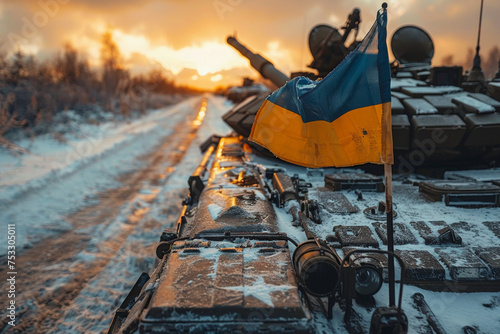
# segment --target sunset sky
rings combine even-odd
[[[39,60],[52,58],[68,41],[85,55],[92,66],[99,66],[100,38],[105,31],[110,31],[121,52],[124,65],[134,74],[148,71],[153,68],[162,68],[179,83],[204,88],[240,83],[243,76],[257,77],[256,72],[249,68],[247,60],[243,58],[225,42],[227,35],[235,33],[240,41],[269,59],[281,70],[287,74],[293,71],[307,70],[306,66],[312,60],[307,44],[307,37],[312,27],[321,23],[340,28],[354,7],[361,9],[361,26],[359,40],[368,31],[382,2],[371,0],[312,0],[308,1],[262,0],[62,0],[1,0],[0,5],[0,47],[3,53],[11,54],[19,46],[26,54],[35,54]],[[388,0],[388,40],[399,26],[410,24],[420,26],[432,36],[435,48],[433,65],[440,65],[446,56],[453,55],[453,63],[464,63],[469,48],[475,48],[479,16],[480,0]],[[493,45],[500,45],[500,0],[485,0],[481,38],[481,55],[485,58]]]

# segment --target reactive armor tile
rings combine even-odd
[[[490,105],[495,108],[495,109],[498,113],[500,110],[500,102],[484,94],[480,93],[468,93],[468,97],[469,96],[478,100],[482,102]]]
[[[416,244],[418,243],[414,235],[405,224],[401,223],[394,223],[394,245]],[[375,227],[376,232],[381,239],[384,245],[387,245],[387,223],[376,222],[371,224]]]
[[[491,113],[489,114],[467,114],[463,117],[467,127],[467,134],[464,142],[464,146],[495,146],[500,145],[500,114],[496,113]]]
[[[333,228],[337,238],[343,247],[371,247],[378,248],[379,244],[377,240],[374,237],[369,227],[367,226],[344,226],[338,225]]]
[[[451,278],[455,280],[480,280],[488,277],[488,268],[483,263],[480,258],[473,253],[469,248],[438,248],[434,250],[449,269]]]
[[[438,113],[438,109],[424,99],[422,98],[412,98],[410,99],[405,99],[403,102],[405,109],[409,115],[423,115],[436,114]]]
[[[366,191],[383,192],[385,188],[381,177],[375,176],[370,174],[360,173],[340,173],[336,174],[329,174],[325,175],[325,186],[335,191],[348,190],[359,190]]]
[[[465,114],[470,113],[478,114],[491,113],[495,111],[495,108],[490,105],[468,96],[464,95],[459,95],[452,98],[452,102],[458,105],[460,110]]]
[[[491,168],[493,169],[475,170],[466,170],[452,171],[448,171],[444,173],[444,178],[452,180],[468,180],[478,182],[492,182],[497,180],[500,181],[500,168]]]
[[[425,86],[427,84],[423,81],[418,80],[411,78],[393,78],[391,81],[391,94],[395,92],[395,91],[398,92],[405,88],[421,86]],[[403,93],[409,95],[408,93],[402,92]]]
[[[443,114],[448,113],[455,113],[457,108],[457,106],[453,103],[451,98],[445,95],[426,95],[428,96],[424,96],[424,99],[434,106],[439,112]]]
[[[427,251],[415,250],[410,251],[404,250],[395,251],[402,259],[406,267],[406,279],[411,280],[423,281],[432,280],[444,280],[445,276],[445,271],[443,267],[435,257]]]
[[[316,188],[316,189],[309,191],[309,198],[318,200],[318,202],[323,203],[325,210],[331,213],[336,214],[349,214],[356,213],[360,211],[357,206],[352,204],[343,193],[339,192],[333,192],[326,188]]]
[[[407,95],[400,92],[395,91],[391,91],[391,96],[397,98],[398,100],[402,100],[406,99],[411,97]]]
[[[465,123],[462,121],[458,115],[414,115],[411,120],[413,135],[413,139],[412,148],[419,148],[424,143],[432,141],[434,148],[446,149],[456,148],[460,143],[466,131]]]
[[[419,86],[421,87],[404,87],[401,89],[402,93],[403,93],[415,98],[419,98],[424,96],[427,95],[442,95],[441,91],[435,87],[423,86]]]
[[[500,101],[500,82],[489,82],[488,85],[488,95],[492,97],[494,99]]]
[[[495,280],[500,280],[500,247],[478,247],[474,249],[475,253],[490,267],[491,271],[491,278]]]
[[[393,146],[395,150],[408,150],[410,147],[410,122],[408,117],[405,113],[404,115],[392,115],[392,126],[393,142]]]
[[[500,237],[500,221],[496,221],[494,222],[484,222],[484,225],[488,227],[499,239]]]
[[[192,236],[199,233],[206,232],[212,233],[229,231],[233,232],[246,231],[258,232],[263,231],[276,232],[278,229],[276,225],[276,215],[270,203],[266,198],[265,193],[262,189],[250,187],[242,188],[214,188],[206,188],[200,197],[201,204],[195,215],[194,219],[198,222],[191,231]]]
[[[393,96],[391,98],[391,110],[393,115],[398,114],[404,114],[405,110],[405,109],[403,105],[398,98],[397,98]]]
[[[440,86],[451,85],[455,87],[460,85],[462,81],[462,76],[463,68],[459,66],[442,66],[440,67],[432,67],[430,70],[430,82],[432,86]]]
[[[500,201],[500,187],[487,183],[470,181],[452,180],[436,180],[432,181],[421,182],[419,186],[419,191],[423,193],[433,200],[438,201],[444,201],[447,206],[471,207],[490,206],[498,206]]]

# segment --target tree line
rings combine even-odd
[[[498,46],[494,46],[487,52],[482,51],[480,54],[481,58],[481,67],[483,71],[484,75],[486,79],[490,79],[494,78],[499,69],[500,54],[500,50]],[[461,63],[457,64],[454,60],[454,56],[451,54],[444,56],[441,60],[442,65],[447,66],[451,66],[455,65],[462,66],[464,69],[469,70],[472,68],[475,52],[472,48],[468,48],[465,60]]]
[[[70,43],[65,44],[62,51],[49,60],[39,62],[34,55],[27,55],[19,49],[9,58],[4,54],[0,54],[0,136],[16,128],[30,128],[42,122],[50,122],[56,113],[66,110],[77,110],[90,113],[97,107],[127,118],[133,111],[145,112],[148,108],[157,108],[172,102],[172,95],[200,93],[193,88],[176,85],[172,79],[167,78],[160,68],[145,74],[132,76],[123,65],[119,49],[110,32],[106,32],[101,36],[100,69],[92,68],[86,58]]]

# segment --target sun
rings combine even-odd
[[[131,34],[117,29],[111,31],[114,40],[118,46],[123,57],[129,68],[133,67],[135,64],[130,62],[133,54],[141,54],[152,62],[159,64],[164,68],[176,75],[185,69],[196,70],[197,74],[190,74],[189,79],[193,82],[182,82],[182,84],[190,84],[195,86],[200,85],[203,81],[207,85],[214,87],[223,83],[226,79],[223,72],[235,68],[248,67],[248,62],[226,44],[222,41],[210,40],[184,47],[179,49],[175,49],[166,45],[155,45],[144,35]],[[201,80],[206,77],[207,80]]]

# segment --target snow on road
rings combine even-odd
[[[0,152],[0,201],[2,210],[1,219],[5,223],[16,224],[17,236],[17,247],[30,247],[33,238],[38,239],[45,233],[51,234],[49,230],[63,230],[71,228],[64,219],[64,215],[75,211],[84,201],[88,202],[103,190],[120,185],[114,177],[138,169],[142,163],[135,158],[152,149],[163,138],[175,130],[174,125],[193,115],[199,105],[200,98],[196,97],[177,105],[158,110],[133,122],[121,124],[106,123],[100,126],[83,125],[80,134],[73,134],[76,138],[66,143],[60,143],[48,135],[37,138],[31,146],[32,154],[16,157],[4,151]],[[18,144],[23,147],[28,146],[29,138]],[[6,234],[1,233],[0,243],[5,244]],[[6,255],[6,249],[0,247],[0,255]]]
[[[187,179],[197,166],[202,156],[198,146],[213,133],[226,134],[230,129],[221,121],[221,115],[231,107],[223,98],[208,96],[207,114],[198,130],[193,124],[201,104],[201,97],[194,97],[176,105],[154,111],[146,116],[128,123],[106,123],[99,126],[82,126],[81,131],[66,143],[60,143],[48,137],[39,137],[31,144],[30,155],[15,157],[0,151],[0,199],[2,228],[7,229],[7,224],[16,224],[17,268],[18,272],[17,323],[14,332],[32,331],[61,333],[102,332],[108,328],[112,315],[142,271],[150,272],[154,264],[154,247],[162,230],[175,222],[186,190]],[[0,333],[8,329],[6,317],[2,317]],[[1,233],[0,241],[6,246],[6,233]],[[6,247],[0,249],[0,255],[6,255]]]

